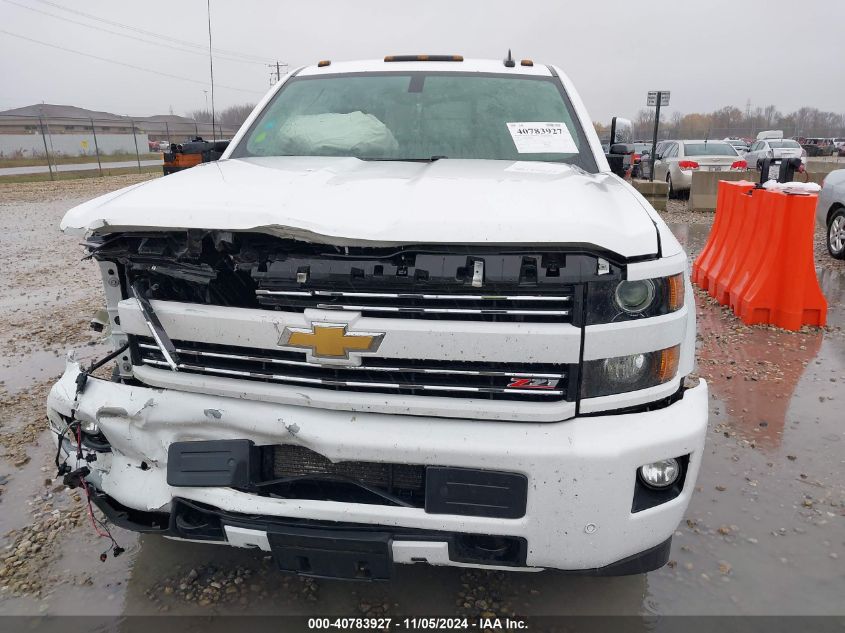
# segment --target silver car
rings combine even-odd
[[[768,157],[778,159],[798,157],[803,157],[803,151],[800,144],[796,141],[791,139],[762,139],[754,142],[751,146],[750,150],[745,154],[745,159],[751,169],[759,169],[761,165],[762,160]]]
[[[745,141],[741,139],[731,138],[722,139],[733,146],[737,151],[740,156],[744,156],[749,150],[749,145]]]
[[[654,179],[666,181],[669,185],[669,197],[676,197],[680,192],[689,191],[691,186],[693,173],[697,171],[725,171],[738,170],[745,171],[747,164],[730,143],[718,140],[685,140],[683,141],[669,141],[657,154],[657,159],[654,166]]]
[[[826,176],[818,198],[816,211],[817,221],[826,228],[826,241],[828,250],[831,256],[837,259],[845,259],[845,169],[833,171]]]

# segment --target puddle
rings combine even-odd
[[[4,388],[9,394],[15,394],[37,383],[60,377],[64,370],[66,363],[66,352],[57,350],[38,350],[15,357],[7,357],[0,365],[0,387]],[[108,353],[109,348],[105,345],[99,343],[95,345],[83,345],[75,348],[77,359],[83,363],[87,363]]]

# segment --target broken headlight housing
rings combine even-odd
[[[680,345],[661,350],[589,361],[584,361],[581,385],[581,398],[590,398],[645,389],[663,384],[673,379],[677,374],[680,352]]]
[[[683,272],[671,276],[638,280],[610,280],[590,283],[587,295],[586,324],[590,325],[615,322],[663,315],[679,310],[684,304],[685,285]]]

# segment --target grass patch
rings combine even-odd
[[[49,173],[41,173],[39,174],[28,174],[5,176],[0,176],[0,183],[18,183],[49,182],[51,179]],[[103,176],[145,173],[156,173],[160,174],[162,171],[162,166],[151,166],[141,167],[140,172],[137,167],[127,168],[114,168],[110,169],[104,167],[103,172]],[[83,171],[61,172],[53,173],[53,180],[72,180],[92,178],[98,178],[100,175],[98,170],[85,170]]]
[[[25,158],[0,158],[0,168],[36,166],[47,166],[47,162],[44,157],[27,157]],[[97,156],[51,156],[51,163],[55,165],[97,163]],[[137,160],[135,153],[120,153],[122,154],[101,155],[100,160],[103,164],[110,162],[133,161]],[[140,154],[140,160],[162,159],[162,152],[150,153],[146,152]]]

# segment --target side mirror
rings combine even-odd
[[[633,126],[630,120],[619,117],[613,117],[611,124],[610,145],[612,146],[618,143],[633,143]],[[609,153],[616,153],[612,151]]]

